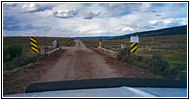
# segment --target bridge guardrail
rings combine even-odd
[[[95,50],[98,50],[100,52],[113,58],[116,58],[117,56],[117,52],[104,48],[100,47],[99,47]]]

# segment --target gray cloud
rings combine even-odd
[[[32,3],[28,4],[24,4],[21,8],[24,10],[22,11],[29,12],[38,12],[47,10],[51,10],[54,6],[53,6],[49,4],[39,4],[35,3]]]
[[[185,25],[186,23],[186,18],[167,18],[169,19],[155,20],[150,21],[150,24],[154,26],[155,27],[172,27],[178,25]]]
[[[53,16],[60,18],[66,18],[75,17],[73,16],[77,15],[78,12],[74,9],[69,10],[71,9],[64,9],[62,10],[58,10],[54,12],[53,11]]]
[[[102,13],[100,12],[91,12],[89,13],[82,18],[87,19],[92,19],[92,18],[100,15]]]
[[[18,5],[15,3],[6,3],[2,5],[5,7],[16,7]]]

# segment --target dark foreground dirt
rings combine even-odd
[[[23,93],[28,85],[35,82],[43,82],[56,81],[73,80],[88,79],[103,78],[124,77],[128,77],[133,78],[131,77],[146,78],[163,78],[161,77],[153,74],[148,71],[145,70],[138,67],[126,64],[115,59],[102,54],[94,50],[89,49],[84,46],[80,41],[76,40],[76,45],[75,47],[65,48],[63,47],[64,51],[58,54],[48,58],[47,60],[39,62],[34,64],[33,67],[20,69],[16,71],[8,72],[4,72],[3,88],[4,94]]]
[[[49,57],[44,57],[46,58],[42,61],[37,62],[29,65],[28,67],[20,68],[9,71],[4,71],[3,74],[3,94],[10,94],[21,93],[25,92],[26,87],[30,84],[34,82],[35,82],[40,79],[40,77],[46,73],[48,69],[49,69],[55,65],[60,58],[61,57],[60,54],[61,54],[65,51],[63,51],[56,53],[56,54]]]

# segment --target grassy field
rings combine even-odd
[[[102,40],[102,47],[115,51],[117,51],[118,52],[121,48],[121,43],[123,43],[125,45],[129,45],[130,43],[128,39],[124,39],[126,40]],[[97,48],[99,44],[98,43],[99,40],[95,39],[81,39],[81,40],[87,47],[92,48]]]
[[[81,40],[83,44],[85,44],[86,47],[91,48],[97,48],[98,46],[98,40],[94,39],[79,39]]]
[[[153,54],[160,54],[167,60],[171,67],[172,68],[176,68],[182,71],[186,71],[187,69],[187,35],[171,35],[169,36],[162,36],[144,37],[140,37],[139,40],[137,54],[142,56],[145,57],[152,57]],[[127,39],[119,40],[103,40],[102,43],[102,47],[118,52],[121,48],[121,43],[122,43],[126,46],[130,47],[130,41],[128,37]],[[89,47],[97,47],[98,45],[98,40],[82,39],[83,43]]]
[[[174,68],[177,67],[181,70],[187,70],[187,36],[185,35],[176,35],[174,36],[162,36],[154,37],[148,38],[150,37],[144,37],[140,39],[139,48],[137,52],[138,54],[143,56],[148,57],[152,56],[152,54],[159,54],[163,55],[164,58],[169,62],[170,66]]]
[[[60,46],[74,46],[75,44],[74,39],[70,38],[53,37],[36,37],[37,42],[38,46],[53,46],[52,43],[52,41],[56,40],[58,41]],[[29,37],[3,37],[3,46],[14,45],[30,46],[30,44]]]

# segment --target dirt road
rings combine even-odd
[[[133,67],[126,67],[127,65],[121,62],[119,62],[115,59],[112,59],[104,55],[102,55],[93,50],[86,48],[84,44],[80,41],[75,39],[76,45],[75,47],[67,48],[66,47],[67,50],[65,51],[61,57],[53,67],[50,67],[53,69],[49,69],[45,75],[44,74],[40,80],[41,81],[51,81],[70,80],[88,79],[99,78],[104,78],[123,77],[151,77],[155,75],[151,75],[143,70],[138,68]],[[111,62],[111,63],[109,62],[110,60]],[[133,71],[133,73],[130,72]]]
[[[70,48],[66,51],[65,51],[63,55],[59,60],[52,68],[52,69],[47,72],[42,78],[41,81],[48,81],[67,80],[72,80],[84,79],[101,78],[114,77],[118,77],[122,76],[118,73],[114,73],[113,71],[101,56],[94,51],[85,47],[85,45],[80,42],[82,41],[76,40],[75,39],[76,45],[76,46],[72,48]]]

